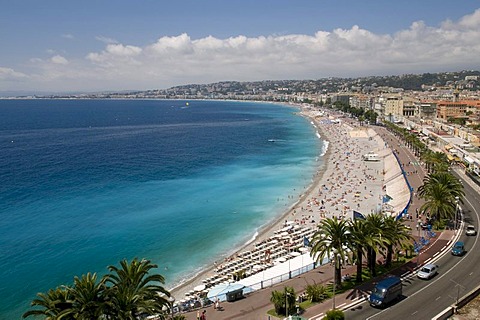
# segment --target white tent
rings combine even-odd
[[[230,283],[226,284],[221,284],[211,288],[207,294],[207,298],[213,301],[216,297],[217,298],[221,301],[226,301],[226,295],[231,292],[241,289],[243,289],[245,286],[239,283]]]

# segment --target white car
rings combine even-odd
[[[466,230],[466,235],[469,236],[474,236],[478,233],[477,232],[475,228],[475,226],[471,225],[467,225]]]
[[[427,280],[431,278],[437,274],[438,272],[438,265],[432,264],[427,264],[424,266],[418,271],[417,276],[418,278]]]

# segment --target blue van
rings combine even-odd
[[[386,305],[392,301],[400,298],[402,294],[402,282],[400,278],[395,276],[393,276],[380,281],[377,283],[369,297],[369,302],[371,306],[378,307],[382,307]]]

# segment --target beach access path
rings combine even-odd
[[[257,291],[236,302],[223,302],[220,310],[215,310],[211,307],[207,307],[207,319],[211,320],[230,319],[269,319],[266,312],[274,307],[270,301],[271,292],[275,290],[281,290],[286,286],[292,286],[298,294],[303,292],[306,285],[310,283],[322,283],[327,284],[333,282],[333,268],[328,264],[272,287]],[[407,180],[415,191],[423,182],[423,178],[426,173],[425,169],[407,148],[394,136],[383,127],[373,127],[379,135],[396,153],[407,174]],[[453,231],[448,230],[441,233],[437,233],[429,245],[420,252],[419,260],[415,259],[392,273],[401,275],[413,271],[418,267],[417,262],[425,261],[430,258],[448,243],[454,235]],[[336,296],[336,306],[341,308],[352,304],[359,303],[370,291],[373,285],[372,283],[366,283],[360,287]],[[302,316],[308,319],[317,319],[332,307],[333,300],[329,300],[309,308]],[[421,234],[417,232],[416,227],[421,216],[417,219],[415,214],[410,214],[412,218],[405,221],[412,229],[412,234],[416,239]],[[409,213],[415,213],[422,203],[414,191]],[[342,270],[342,274],[355,274],[355,266],[348,266]],[[189,319],[196,319],[196,311],[183,314]]]

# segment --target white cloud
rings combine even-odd
[[[54,55],[50,60],[52,62],[56,64],[65,65],[69,64],[68,63],[68,60],[62,56],[58,55]]]
[[[29,77],[23,73],[19,72],[16,71],[10,68],[0,67],[0,81],[16,81],[27,78]]]
[[[71,34],[62,34],[61,37],[67,39],[74,39],[74,36]]]
[[[103,36],[96,36],[95,39],[104,43],[109,44],[118,43],[118,41],[112,38],[107,37]]]
[[[469,29],[478,29],[480,26],[480,9],[478,9],[473,13],[465,16],[459,21],[458,26],[462,28]]]
[[[106,67],[110,66],[114,66],[118,64],[123,64],[127,63],[132,64],[139,64],[134,58],[142,53],[142,48],[134,46],[129,45],[115,44],[108,44],[103,52],[97,53],[90,53],[85,57],[92,62]]]
[[[349,29],[321,30],[312,35],[298,34],[249,37],[241,35],[222,39],[210,36],[193,40],[186,32],[176,36],[162,36],[152,43],[141,45],[124,44],[100,35],[96,39],[105,43],[104,50],[89,53],[84,57],[66,59],[58,54],[48,61],[32,60],[33,64],[42,65],[37,77],[44,79],[46,84],[63,86],[71,84],[70,90],[81,89],[99,90],[103,89],[162,88],[185,83],[204,83],[224,80],[313,79],[332,76],[353,76],[458,70],[467,68],[476,70],[480,64],[480,9],[456,21],[445,20],[439,27],[428,26],[422,21],[413,22],[408,29],[392,34],[378,34],[354,25]],[[91,88],[75,88],[86,83],[95,87]]]

